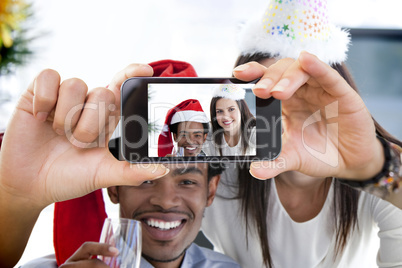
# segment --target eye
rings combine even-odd
[[[216,113],[218,114],[223,112],[221,110],[217,110]]]
[[[230,113],[231,112],[235,110],[235,108],[231,107],[233,108],[229,108]]]
[[[194,181],[185,179],[186,180],[183,180],[179,183],[182,185],[194,185],[197,183],[195,182]]]

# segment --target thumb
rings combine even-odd
[[[144,181],[157,179],[162,177],[169,173],[170,170],[163,164],[143,163],[134,164],[126,161],[120,161],[115,158],[110,153],[99,168],[98,173],[95,179],[95,188],[106,188],[112,186],[120,185],[137,186],[143,183]]]
[[[265,161],[253,162],[250,166],[250,173],[254,178],[262,180],[273,178],[279,174],[290,170],[294,170],[296,165],[296,158],[288,157],[285,151],[282,151],[280,155],[274,160],[270,161]]]

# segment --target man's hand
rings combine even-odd
[[[134,64],[129,66],[115,76],[108,88],[97,88],[87,93],[87,86],[82,80],[74,78],[61,82],[60,76],[55,70],[44,70],[35,79],[20,99],[6,130],[0,153],[0,267],[12,267],[21,255],[40,211],[49,204],[85,195],[97,189],[115,185],[139,185],[144,181],[163,176],[168,170],[162,165],[147,165],[141,166],[131,165],[125,161],[118,161],[109,152],[107,144],[118,122],[120,113],[120,86],[128,78],[134,76],[152,76],[153,72],[151,66]]]
[[[109,138],[115,129],[119,119],[120,109],[120,86],[128,76],[152,76],[152,68],[146,65],[132,65],[115,76],[109,88],[97,88],[87,93],[87,85],[79,79],[69,79],[60,83],[60,76],[56,71],[50,70],[42,71],[21,98],[7,129],[2,147],[0,189],[11,195],[17,196],[28,200],[39,207],[44,207],[54,202],[78,197],[100,188],[115,185],[137,185],[144,181],[164,174],[166,169],[162,166],[150,165],[145,168],[140,168],[123,161],[117,161],[109,152],[107,145]]]
[[[282,100],[284,134],[282,136],[283,142],[281,155],[275,160],[270,162],[256,162],[251,165],[251,173],[258,178],[271,178],[285,171],[294,170],[315,177],[333,177],[356,179],[368,179],[380,171],[384,162],[383,149],[376,136],[374,123],[362,99],[336,71],[313,55],[303,52],[298,60],[286,59],[281,60],[267,68],[257,63],[253,62],[241,66],[233,71],[237,78],[247,81],[262,77],[253,90],[255,95],[262,98],[273,97]]]
[[[117,249],[107,244],[102,243],[90,242],[85,242],[64,264],[59,267],[62,268],[70,268],[77,267],[75,268],[83,267],[81,268],[94,267],[100,268],[103,267],[107,268],[110,267],[100,260],[92,257],[95,256],[116,257],[119,253]]]

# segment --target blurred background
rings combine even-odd
[[[267,5],[268,1],[258,0],[206,0],[202,1],[172,0],[168,1],[156,0],[141,1],[137,0],[94,1],[76,0],[38,0],[29,2],[29,15],[21,17],[21,29],[19,39],[13,34],[15,49],[19,43],[22,55],[28,56],[6,67],[2,48],[2,61],[0,61],[0,131],[6,129],[7,123],[18,98],[39,71],[45,68],[53,68],[60,72],[62,79],[78,77],[87,82],[89,88],[107,85],[115,73],[131,63],[135,62],[146,63],[162,59],[172,59],[190,62],[195,68],[199,76],[206,77],[230,76],[233,65],[238,54],[236,43],[236,33],[241,23],[254,16],[260,16]],[[399,13],[402,8],[402,0],[329,0],[332,19],[337,25],[350,29],[352,41],[347,62],[371,113],[389,132],[402,140],[402,18]],[[52,237],[53,206],[49,206],[42,212],[25,252],[19,264],[53,252]],[[119,216],[116,207],[107,202],[108,215],[112,217]],[[1,0],[0,8],[10,2],[24,3],[21,1]]]

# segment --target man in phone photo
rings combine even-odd
[[[209,130],[209,122],[208,118],[204,112],[199,101],[195,99],[187,99],[170,109],[167,113],[164,126],[158,140],[158,157],[173,156],[188,156],[192,157],[201,156],[205,156],[205,154],[202,150],[203,145],[206,140]],[[175,149],[173,144],[172,135],[174,140],[177,144],[177,149]]]

